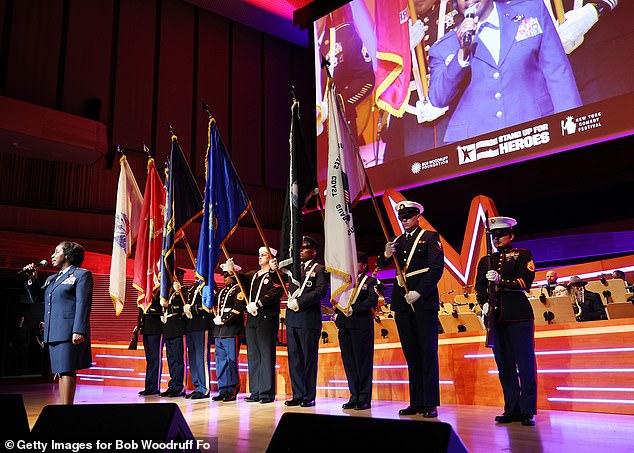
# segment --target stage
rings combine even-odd
[[[500,408],[487,406],[447,404],[440,407],[438,421],[450,424],[470,453],[510,452],[554,452],[595,453],[599,451],[623,452],[631,451],[634,437],[634,424],[632,416],[600,413],[548,410],[540,410],[536,417],[537,426],[526,427],[519,424],[497,425],[492,419],[501,412]],[[184,398],[139,397],[137,393],[140,388],[125,386],[79,384],[75,400],[76,404],[177,403],[196,438],[218,437],[219,452],[261,452],[265,451],[281,416],[286,412],[380,418],[425,420],[433,424],[437,421],[423,419],[421,415],[400,418],[397,411],[405,406],[402,401],[375,400],[368,411],[341,410],[346,398],[318,397],[313,408],[288,408],[283,404],[284,398],[279,395],[273,404],[246,403],[242,400],[247,394],[240,394],[236,402],[214,402],[209,399],[192,401]],[[34,425],[44,406],[57,403],[57,383],[40,383],[5,379],[0,382],[0,393],[22,393],[30,427]],[[336,449],[338,436],[389,436],[394,438],[394,444],[402,446],[404,441],[393,431],[379,432],[343,433],[334,427],[320,435],[332,437],[333,453]],[[420,449],[415,451],[425,451],[425,439],[420,439]],[[99,423],[98,414],[95,414],[95,423]]]

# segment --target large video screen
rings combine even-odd
[[[485,0],[354,0],[314,22],[313,35],[315,52],[317,137],[319,180],[325,182],[327,158],[327,107],[324,96],[326,77],[325,61],[343,101],[346,115],[375,192],[389,188],[404,189],[555,153],[632,134],[634,130],[634,31],[630,19],[634,14],[634,2],[627,0],[515,0],[507,1]],[[465,10],[469,2],[477,6]]]

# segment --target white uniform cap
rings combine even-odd
[[[499,216],[497,217],[489,217],[490,229],[493,230],[506,229],[510,229],[518,223],[515,219],[508,217]]]
[[[263,246],[259,248],[258,253],[259,254],[268,253],[267,248]],[[275,257],[277,254],[277,250],[271,247],[269,247],[270,252],[273,257]]]
[[[228,272],[228,268],[226,263],[224,263],[220,265],[221,270],[224,272]],[[234,265],[234,271],[237,272],[241,271],[242,269],[239,265],[235,264]]]
[[[416,202],[404,200],[396,204],[395,209],[395,210],[397,214],[402,210],[406,209],[405,210],[409,211],[413,209],[417,209],[419,212],[419,214],[422,214],[424,210],[424,207],[420,204]]]

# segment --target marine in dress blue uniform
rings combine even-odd
[[[237,282],[237,273],[242,269],[231,261],[229,260],[221,266],[225,280],[225,287],[218,292],[214,301],[213,311],[215,315],[213,319],[213,334],[215,346],[215,361],[219,395],[212,397],[213,401],[235,401],[240,389],[240,381],[238,371],[238,361],[241,338],[244,334],[244,313],[246,305],[245,297]]]
[[[318,244],[316,240],[304,235],[300,251],[301,269],[300,288],[292,287],[288,290],[291,295],[287,303],[286,318],[289,371],[293,395],[292,399],[285,401],[285,405],[294,406],[311,407],[315,405],[318,364],[318,350],[321,331],[321,299],[326,296],[328,289],[328,282],[324,266],[315,260],[317,254]]]
[[[260,247],[258,252],[260,268],[250,278],[248,303],[246,307],[248,313],[245,332],[247,349],[250,394],[244,401],[251,402],[258,401],[263,404],[273,402],[276,394],[276,379],[275,370],[277,337],[279,326],[280,300],[284,290],[278,277],[270,264],[278,252],[272,248]],[[273,256],[269,255],[269,249]]]
[[[581,106],[581,100],[573,73],[550,15],[542,1],[525,0],[508,3],[483,0],[478,3],[478,28],[470,46],[461,41],[464,31],[475,25],[473,19],[465,19],[459,28],[448,33],[431,47],[429,54],[431,70],[429,97],[435,106],[450,106],[451,116],[444,139],[447,144]],[[463,13],[465,0],[458,0],[458,9]]]
[[[444,254],[438,233],[422,229],[419,225],[420,215],[423,211],[423,206],[418,203],[404,200],[396,205],[396,213],[406,232],[393,241],[386,244],[385,252],[378,257],[377,265],[385,267],[397,259],[406,279],[407,293],[399,277],[392,293],[391,308],[395,313],[395,320],[408,367],[410,400],[410,406],[399,411],[399,415],[409,415],[422,414],[427,418],[437,418],[440,402],[438,351],[438,323],[439,296],[437,286],[444,269]]]
[[[349,309],[345,312],[338,311],[335,318],[335,323],[338,329],[338,337],[341,351],[341,355],[351,395],[349,401],[343,404],[343,409],[367,410],[371,407],[374,346],[374,311],[378,304],[377,279],[367,274],[368,257],[364,252],[357,252],[357,264],[359,273],[357,283],[349,301]]]
[[[523,425],[531,426],[535,425],[534,416],[537,411],[537,386],[534,335],[534,315],[526,293],[531,286],[535,276],[535,267],[531,252],[525,249],[512,247],[513,234],[512,227],[517,223],[515,219],[507,217],[492,217],[489,222],[494,244],[498,250],[492,256],[493,269],[489,269],[489,258],[485,256],[478,263],[475,287],[478,302],[483,308],[484,313],[488,313],[488,281],[495,282],[497,301],[493,314],[494,328],[494,355],[504,396],[504,413],[494,418],[497,423],[506,423],[521,421]]]

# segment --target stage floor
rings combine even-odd
[[[501,412],[501,408],[482,406],[458,405],[444,405],[439,408],[439,421],[450,424],[471,453],[512,452],[554,452],[595,453],[599,451],[621,452],[632,451],[634,443],[634,419],[629,415],[543,410],[536,416],[537,427],[525,427],[517,423],[497,426],[492,419]],[[138,388],[109,386],[79,385],[75,400],[76,404],[124,403],[177,403],[196,438],[218,437],[219,452],[261,452],[265,451],[281,416],[286,412],[293,412],[393,419],[409,419],[424,420],[421,415],[410,417],[398,417],[398,410],[404,407],[404,403],[380,400],[372,402],[372,409],[364,411],[343,411],[340,406],[347,400],[339,398],[318,398],[313,408],[287,408],[280,397],[272,404],[247,403],[242,400],[247,394],[240,394],[236,402],[217,403],[207,399],[194,401],[182,398],[138,397]],[[22,393],[31,428],[45,405],[57,404],[57,383],[25,383],[0,381],[0,393]],[[395,445],[402,445],[397,433],[391,432],[359,433],[358,435],[393,436]],[[334,447],[336,443],[337,430],[332,430],[323,435],[332,437]]]

